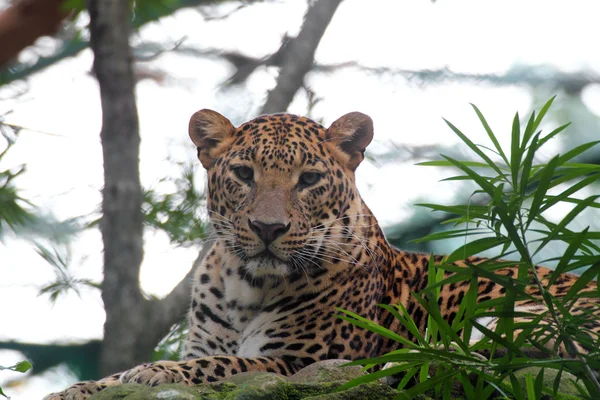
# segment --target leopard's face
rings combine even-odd
[[[208,172],[208,206],[215,233],[224,240],[229,251],[244,261],[248,273],[254,276],[286,276],[293,272],[321,267],[321,261],[334,260],[344,252],[343,243],[335,239],[341,237],[347,217],[360,201],[354,182],[354,170],[363,158],[364,149],[372,137],[372,123],[369,117],[358,113],[351,113],[337,121],[328,129],[306,118],[285,114],[263,116],[235,128],[221,115],[209,110],[202,110],[195,114],[190,123],[190,135],[198,148],[199,157]]]

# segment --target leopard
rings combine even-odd
[[[354,360],[377,357],[402,347],[399,342],[360,328],[339,316],[339,309],[347,310],[414,341],[414,334],[387,309],[378,305],[402,304],[421,333],[425,333],[428,313],[415,294],[428,287],[430,262],[441,263],[444,256],[398,250],[388,242],[376,218],[360,196],[356,183],[356,172],[374,135],[373,119],[361,112],[351,112],[339,118],[327,128],[309,118],[287,113],[263,115],[235,127],[230,120],[215,111],[203,109],[193,114],[189,123],[189,135],[201,164],[207,172],[207,209],[213,233],[206,255],[194,273],[188,317],[189,329],[180,361],[160,361],[143,364],[100,380],[78,383],[59,393],[48,395],[47,400],[82,400],[110,386],[126,383],[139,383],[153,386],[168,383],[191,385],[221,381],[241,372],[264,371],[289,376],[316,361],[334,359]],[[438,304],[442,316],[449,324],[454,320],[469,288],[470,281],[447,284],[440,289]],[[478,303],[507,295],[505,287],[481,275],[478,279]],[[542,313],[544,309],[539,289],[532,285],[526,291],[535,299],[518,302],[514,309]],[[577,276],[564,274],[548,289],[553,296],[564,296],[576,282]],[[578,299],[573,312],[599,308],[596,299],[591,296]],[[516,264],[495,269],[495,274],[515,279],[519,272]],[[453,264],[465,268],[480,264],[485,258],[473,255]],[[545,287],[553,271],[538,265],[535,270]],[[590,321],[589,331],[600,336],[600,323]],[[581,291],[597,291],[597,282],[591,281]],[[488,317],[486,325],[491,330],[497,320]]]

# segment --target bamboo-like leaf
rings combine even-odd
[[[564,217],[562,219],[547,237],[543,239],[538,247],[537,251],[539,251],[558,236],[568,224],[588,206],[588,204],[593,203],[600,195],[594,195],[582,200],[582,202],[578,204]]]
[[[460,229],[458,230],[451,230],[433,233],[420,238],[412,240],[411,243],[420,243],[428,241],[442,240],[463,237],[468,233],[465,229]],[[470,235],[474,235],[489,234],[487,230],[474,228],[474,229],[468,231]]]
[[[553,96],[552,98],[547,101],[541,109],[535,120],[532,129],[532,131],[538,130],[537,129],[545,116],[548,110],[551,106],[556,96]]]
[[[483,115],[478,108],[474,104],[470,104],[476,113],[486,132],[491,141],[493,142],[494,146],[506,165],[510,164],[497,139],[486,120]]]
[[[598,261],[582,274],[571,287],[563,299],[563,304],[569,301],[574,297],[578,295],[581,290],[584,289],[587,284],[596,278],[600,272],[600,261]]]
[[[448,256],[447,263],[450,263],[465,259],[469,257],[480,253],[486,250],[494,248],[503,244],[507,242],[508,238],[486,237],[484,238],[478,239],[461,246],[454,251]]]
[[[534,125],[535,115],[535,111],[533,111],[528,121],[524,131],[521,143],[521,153],[523,153],[528,146],[527,145],[532,136],[536,129]]]
[[[529,372],[525,377],[525,383],[527,396],[528,400],[537,400],[535,389],[534,381],[531,374]]]
[[[487,213],[489,209],[487,206],[467,205],[440,205],[428,203],[417,203],[416,206],[424,207],[429,208],[435,211],[439,211],[461,215],[476,216],[482,218],[487,218]]]
[[[419,371],[419,369],[415,367],[410,370],[407,371],[401,380],[398,385],[398,390],[404,389],[406,386],[410,381]]]
[[[556,280],[564,273],[568,271],[567,270],[573,257],[578,250],[581,246],[582,242],[585,240],[589,227],[586,227],[582,232],[574,237],[560,259],[559,263],[553,272],[551,276],[548,281],[547,287],[552,286]]]
[[[420,364],[417,362],[402,364],[387,369],[383,369],[378,371],[367,374],[351,380],[337,388],[336,391],[339,392],[358,386],[362,384],[372,382],[388,376],[394,375],[411,369],[416,367]]]
[[[521,163],[521,155],[522,155],[520,147],[520,129],[519,116],[518,112],[514,115],[511,134],[511,160],[510,164],[512,179],[512,185],[514,189],[518,188],[519,176],[519,170]]]
[[[394,306],[383,304],[377,305],[387,310],[394,315],[397,319],[401,321],[402,325],[418,340],[420,344],[424,346],[429,347],[429,345],[424,339],[421,333],[408,312],[406,308],[401,302]]]
[[[500,335],[484,326],[475,320],[473,320],[472,323],[477,329],[487,337],[510,350],[511,350],[517,354],[521,354],[521,349],[517,348],[513,343],[508,341]]]
[[[349,311],[336,307],[336,310],[347,315],[337,315],[337,317],[341,319],[351,323],[364,329],[372,331],[386,338],[399,342],[408,347],[415,347],[415,344],[402,336],[369,320]]]
[[[422,393],[442,383],[451,384],[452,378],[456,375],[462,371],[462,368],[456,368],[442,374],[440,374],[430,378],[424,382],[418,384],[408,390],[404,393],[408,398],[413,399],[417,394]]]
[[[425,166],[446,167],[453,167],[454,165],[447,161],[441,160],[436,160],[432,161],[427,161],[414,164],[420,166]],[[461,163],[470,167],[485,168],[493,168],[489,164],[481,162],[466,160],[462,160]]]
[[[522,169],[521,180],[519,188],[519,193],[521,196],[525,196],[527,186],[529,182],[532,165],[534,157],[538,147],[539,134],[536,134],[532,140],[527,153],[525,159],[522,164]]]
[[[540,175],[539,183],[537,188],[529,210],[529,216],[525,226],[528,227],[533,220],[534,217],[538,214],[543,201],[551,182],[555,170],[558,165],[559,161],[558,156],[551,159],[545,167],[541,170]]]
[[[445,335],[442,336],[443,339],[448,340],[447,339],[457,344],[464,352],[468,353],[468,347],[465,343],[442,317],[439,307],[437,305],[437,301],[432,304],[428,302],[422,298],[411,292],[414,297],[429,314],[434,321],[436,322],[438,327],[442,330]]]
[[[494,186],[490,184],[487,180],[468,167],[448,156],[442,155],[442,156],[464,172],[486,193],[490,196],[492,196],[494,191]]]
[[[565,164],[566,163],[570,160],[594,146],[600,143],[600,141],[594,141],[592,142],[585,143],[572,149],[563,155],[562,154],[559,158],[559,165]]]
[[[572,194],[580,190],[585,187],[598,181],[598,175],[594,174],[583,179],[574,185],[567,189],[563,191],[560,195],[554,196],[546,196],[545,204],[536,212],[541,213],[545,211],[551,207],[559,202],[564,201]],[[597,204],[593,202],[588,204],[588,206],[594,206]],[[575,199],[570,199],[569,203],[570,202],[578,203]],[[579,200],[580,202],[584,200]]]
[[[540,141],[538,144],[538,148],[540,148],[546,143],[564,130],[569,126],[571,125],[571,123],[567,123],[567,124],[561,126],[557,128],[552,131],[547,135],[540,139]]]
[[[503,171],[497,166],[495,162],[494,162],[465,135],[456,127],[448,121],[444,119],[446,123],[464,143],[476,153],[479,157],[483,159],[488,166],[496,171],[499,176],[505,177]]]

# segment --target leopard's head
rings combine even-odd
[[[373,126],[371,118],[358,112],[349,113],[337,120],[327,129],[308,118],[287,114],[264,115],[235,128],[229,120],[215,111],[205,109],[197,112],[190,118],[189,135],[197,148],[199,159],[208,173],[208,207],[214,232],[224,240],[229,251],[244,261],[247,271],[253,276],[285,276],[295,271],[320,268],[325,261],[338,262],[346,252],[341,241],[342,231],[363,204],[355,184],[355,170],[363,159],[365,149],[373,138]]]

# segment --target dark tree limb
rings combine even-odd
[[[89,0],[91,46],[94,52],[94,70],[99,83],[103,114],[101,137],[104,165],[103,214],[100,226],[104,244],[104,279],[102,285],[102,293],[106,314],[104,329],[104,342],[100,369],[103,376],[129,367],[144,358],[136,342],[138,334],[146,322],[146,305],[139,286],[139,275],[143,254],[143,220],[141,208],[142,194],[139,173],[139,145],[140,141],[137,112],[134,94],[134,80],[131,52],[129,46],[130,22],[129,2],[118,0]]]
[[[194,272],[203,259],[211,246],[205,244],[193,264],[191,269],[186,275],[164,299],[153,301],[152,306],[153,310],[153,314],[148,324],[154,327],[152,332],[147,332],[152,350],[160,340],[168,333],[172,326],[181,321],[182,317],[185,316],[189,307],[192,280]]]
[[[319,43],[338,6],[342,0],[318,0],[310,5],[305,16],[303,24],[297,37],[290,39],[281,55],[280,71],[275,88],[270,91],[266,101],[261,110],[261,114],[265,114],[286,111],[295,94],[303,85],[305,75],[309,72],[314,62],[314,56]]]
[[[68,15],[65,11],[61,9],[60,4],[63,0],[20,0],[0,14],[0,67],[17,55],[24,48],[34,43],[34,41],[40,37],[53,34],[59,28],[61,21]]]
[[[34,73],[42,70],[65,58],[75,56],[91,44],[85,37],[77,36],[65,42],[57,52],[49,56],[42,56],[33,64],[15,64],[4,67],[0,56],[0,85],[9,83],[20,79],[24,79]],[[133,29],[137,29],[149,22],[155,21],[165,16],[173,14],[178,9],[218,4],[228,0],[181,0],[172,2],[166,2],[160,7],[155,6],[150,9],[135,13],[132,22]],[[12,12],[4,17],[0,16],[0,54],[9,53],[10,48],[4,48],[6,43],[2,38],[2,30],[11,32],[7,38],[11,38],[15,29],[20,30],[30,29],[27,25],[17,21],[14,17],[16,13]],[[22,0],[23,3],[40,3],[41,17],[48,22],[58,12],[63,18],[65,14],[56,5],[64,0]],[[37,25],[25,34],[29,35],[42,29],[44,31],[23,45],[19,45],[17,52],[11,51],[12,57],[38,37],[53,34],[53,29],[46,29],[48,23]],[[18,43],[9,43],[13,47]],[[5,25],[5,20],[12,23]],[[54,5],[55,9],[47,9]],[[143,1],[138,6],[143,7]]]

